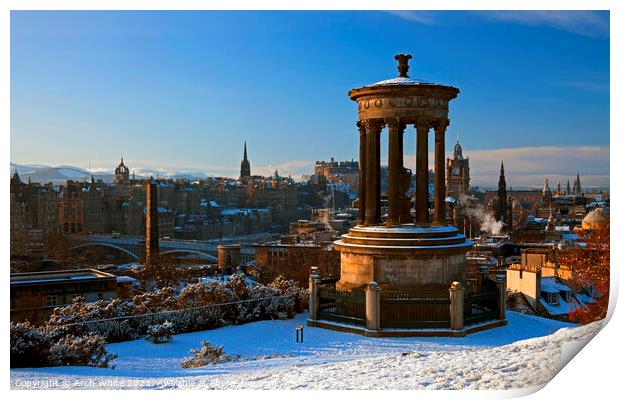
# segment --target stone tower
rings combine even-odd
[[[579,173],[577,173],[577,176],[573,186],[573,190],[576,195],[581,195],[582,193],[580,180]]]
[[[243,159],[241,163],[240,174],[240,180],[242,180],[246,178],[249,178],[251,175],[250,163],[247,157],[247,147],[245,141],[244,143],[244,155]]]
[[[498,183],[498,193],[493,206],[494,212],[494,216],[497,221],[504,221],[509,229],[513,228],[512,227],[512,200],[508,197],[505,176],[503,161],[502,161],[500,169],[500,175]]]
[[[159,241],[158,218],[157,195],[157,184],[152,178],[146,181],[146,221],[145,256],[146,264],[149,265],[155,264],[157,260],[159,252]]]
[[[240,265],[241,261],[241,244],[218,244],[218,272],[224,274],[232,274],[236,268]]]
[[[122,156],[121,159],[120,163],[115,170],[115,182],[119,184],[125,184],[129,183],[129,169],[125,165]]]
[[[457,139],[452,158],[448,158],[447,163],[447,194],[457,199],[462,195],[467,194],[469,191],[470,176],[469,163],[469,158],[464,158],[462,154],[462,147]]]
[[[550,205],[552,197],[552,193],[550,188],[548,184],[548,180],[549,179],[545,178],[545,184],[542,190],[542,194],[543,200],[546,205]]]

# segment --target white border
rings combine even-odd
[[[0,153],[6,169],[2,185],[3,195],[0,200],[6,217],[3,222],[2,243],[6,272],[9,262],[9,211],[8,200],[9,176],[7,172],[10,159],[10,119],[10,77],[9,73],[10,19],[10,10],[62,10],[66,9],[97,10],[155,10],[178,9],[192,10],[203,9],[225,10],[236,9],[270,10],[279,9],[306,10],[343,10],[350,9],[373,10],[463,10],[554,10],[611,10],[611,54],[610,101],[611,119],[610,132],[616,132],[610,139],[611,162],[610,171],[610,190],[612,199],[618,198],[617,172],[620,165],[620,157],[616,157],[620,138],[617,114],[618,109],[618,72],[620,68],[618,60],[618,30],[620,5],[612,0],[512,0],[492,1],[470,0],[466,2],[455,0],[439,2],[390,0],[384,1],[361,0],[355,1],[322,0],[314,1],[236,1],[234,5],[229,1],[212,4],[208,1],[186,0],[173,1],[161,0],[63,0],[59,1],[43,0],[4,0],[0,6],[3,12],[0,17],[0,85],[2,96],[2,106],[0,110]],[[616,317],[544,389],[533,394],[532,398],[587,398],[605,397],[614,392],[618,358],[618,336],[620,323]],[[378,393],[358,391],[344,394],[364,398],[387,395],[401,398],[435,398],[439,397],[484,398],[512,397],[530,393],[534,390],[518,391],[478,392],[472,391],[426,392],[428,391]],[[274,392],[208,392],[193,391],[184,392],[182,396],[238,396],[296,398],[309,398],[316,395],[334,397],[341,395],[336,393],[300,391],[292,393],[282,391]],[[29,398],[41,396],[56,398],[91,396],[101,397],[113,394],[94,390],[87,393],[51,391],[40,393],[20,391],[12,391],[4,394],[14,399]],[[617,258],[616,244],[620,225],[616,223],[615,213],[612,213],[612,293],[610,301],[610,315],[615,307],[618,293],[617,282]],[[8,353],[2,359],[6,374],[1,386],[5,392],[9,392],[8,365]],[[4,328],[0,342],[4,344],[4,351],[8,350],[8,329]],[[169,397],[171,393],[147,391],[147,397]],[[8,279],[3,286],[5,305],[9,303]],[[8,307],[0,307],[4,320],[8,322]],[[119,392],[112,395],[124,397],[135,396],[132,392]]]

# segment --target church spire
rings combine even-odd
[[[581,186],[579,173],[577,173],[576,181],[575,182],[573,188],[575,194],[580,195],[582,192]]]
[[[500,175],[498,185],[498,193],[501,195],[506,196],[506,182],[505,178],[504,165],[502,160],[500,170]]]
[[[243,159],[241,163],[240,174],[240,179],[249,178],[251,175],[250,163],[247,157],[247,145],[245,141],[244,142],[244,154]]]

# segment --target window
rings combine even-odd
[[[560,302],[560,297],[559,293],[555,292],[548,292],[542,291],[541,293],[543,298],[548,304],[553,305],[558,305]]]
[[[561,292],[563,297],[565,301],[569,303],[573,301],[572,294],[572,292],[567,290]]]
[[[56,295],[48,295],[47,294],[46,299],[47,306],[54,306],[58,304],[58,299]]]

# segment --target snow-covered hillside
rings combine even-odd
[[[293,320],[265,321],[213,330],[176,335],[171,343],[152,344],[143,339],[108,345],[109,350],[119,356],[113,363],[114,370],[85,367],[63,367],[11,370],[11,387],[16,388],[36,387],[42,385],[54,388],[204,388],[269,389],[460,389],[524,388],[546,383],[560,368],[564,344],[589,340],[602,327],[600,323],[579,327],[551,320],[509,312],[507,326],[470,335],[464,338],[371,338],[317,328],[305,327],[304,344],[295,343],[295,326],[305,323],[308,314],[300,314]],[[216,345],[223,345],[226,353],[240,356],[240,360],[196,369],[182,369],[179,363],[205,339]]]

